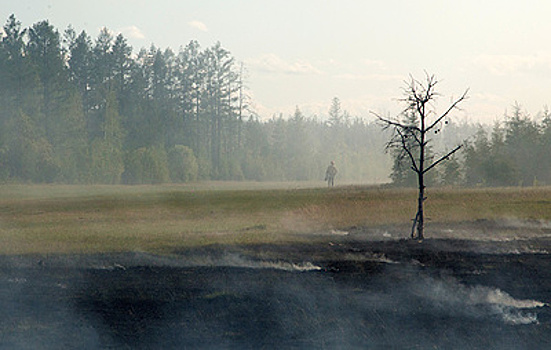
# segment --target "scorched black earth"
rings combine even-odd
[[[422,244],[399,240],[367,242],[348,238],[318,244],[285,246],[279,245],[246,247],[219,246],[178,252],[169,258],[140,253],[84,256],[3,257],[0,262],[0,304],[3,315],[0,319],[0,348],[6,349],[450,349],[551,349],[551,313],[548,305],[551,295],[551,265],[548,254],[549,242],[532,240],[517,244],[429,239]]]

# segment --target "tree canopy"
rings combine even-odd
[[[305,116],[298,105],[293,115],[258,116],[252,108],[246,85],[246,69],[220,42],[204,49],[198,41],[192,40],[177,51],[152,46],[134,51],[122,34],[114,35],[105,27],[94,36],[70,27],[61,32],[45,20],[24,29],[13,14],[5,23],[0,44],[0,181],[79,183],[138,183],[179,182],[199,180],[247,180],[264,181],[311,180],[322,181],[325,168],[332,159],[338,164],[340,181],[369,183],[391,181],[397,186],[415,186],[415,178],[404,164],[404,154],[399,152],[385,155],[383,151],[388,136],[374,122],[349,114],[344,103],[336,96],[328,103],[326,116]],[[457,158],[427,175],[426,182],[433,185],[499,186],[551,184],[551,163],[545,155],[551,151],[551,113],[546,109],[533,117],[516,104],[493,128],[469,123],[451,123],[433,138],[428,156],[442,154],[463,140],[468,140]]]
[[[152,183],[172,181],[217,180],[321,180],[326,163],[333,158],[340,164],[345,180],[384,180],[386,157],[379,154],[376,127],[360,119],[345,118],[338,99],[333,100],[330,124],[315,117],[304,117],[298,107],[294,116],[278,116],[262,121],[250,108],[244,81],[244,67],[219,42],[205,49],[194,39],[177,52],[152,46],[134,53],[122,34],[115,36],[105,27],[94,38],[84,31],[77,33],[71,26],[62,33],[45,20],[26,28],[12,15],[6,22],[0,44],[0,179],[6,181],[88,183]]]

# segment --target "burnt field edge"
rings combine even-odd
[[[497,242],[442,238],[428,239],[421,243],[405,239],[366,240],[361,236],[350,234],[308,243],[235,245],[221,244],[175,250],[165,255],[137,252],[94,254],[0,256],[0,285],[6,317],[0,324],[0,345],[12,348],[28,348],[32,345],[49,344],[56,348],[71,348],[86,341],[85,348],[231,348],[331,348],[392,347],[396,348],[429,347],[476,349],[537,348],[550,344],[551,314],[547,305],[551,291],[551,264],[548,258],[549,240],[542,238]],[[543,302],[544,307],[524,311],[510,305]],[[505,297],[505,304],[488,303],[486,299],[493,296]],[[428,329],[416,329],[413,324],[421,324]]]
[[[474,257],[546,255],[551,254],[551,237],[536,237],[516,239],[494,240],[455,238],[428,238],[421,242],[405,238],[393,239],[368,239],[352,235],[343,237],[325,237],[311,241],[243,244],[224,244],[218,243],[201,246],[172,249],[166,248],[163,253],[154,253],[140,250],[134,251],[95,253],[64,253],[0,255],[0,267],[36,267],[40,268],[57,267],[91,268],[99,266],[118,266],[124,267],[143,266],[171,267],[208,265],[213,266],[223,263],[219,258],[226,256],[237,255],[254,260],[278,260],[298,263],[307,261],[312,263],[327,264],[370,260],[382,263],[411,263],[421,265],[439,265]]]

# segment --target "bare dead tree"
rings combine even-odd
[[[437,133],[440,129],[442,124],[447,124],[447,119],[453,110],[458,109],[458,105],[467,98],[468,89],[457,99],[453,101],[443,113],[437,114],[434,110],[432,103],[438,95],[434,89],[438,82],[434,75],[426,75],[426,82],[422,83],[412,77],[405,90],[405,96],[402,100],[407,106],[403,112],[396,118],[386,118],[375,113],[374,114],[383,125],[383,128],[392,130],[392,135],[387,145],[387,149],[399,149],[401,157],[408,159],[412,169],[415,173],[418,181],[418,206],[416,215],[413,221],[411,233],[412,239],[424,240],[424,202],[427,198],[425,196],[425,174],[433,169],[442,162],[446,160],[460,149],[462,145],[457,146],[440,157],[429,157],[427,153],[428,147],[431,140],[429,136],[431,132]]]

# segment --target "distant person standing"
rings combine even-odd
[[[338,171],[335,165],[334,161],[331,161],[326,171],[325,177],[325,181],[327,181],[329,187],[333,187],[334,185],[334,179]]]

